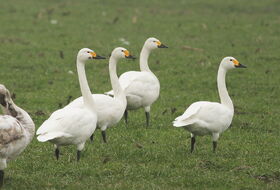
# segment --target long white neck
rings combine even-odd
[[[141,51],[140,56],[140,70],[143,71],[151,72],[151,70],[149,68],[148,63],[148,59],[151,51],[146,48],[145,45],[144,45]]]
[[[115,59],[112,55],[109,60],[109,71],[110,79],[113,91],[114,91],[114,97],[118,99],[125,100],[123,99],[127,100],[126,99],[123,89],[122,89],[117,75],[117,71],[116,66],[117,66],[117,62],[116,57]]]
[[[27,133],[28,142],[30,142],[32,139],[35,133],[35,125],[33,121],[27,112],[19,107],[10,99],[7,103],[8,104],[7,107],[2,107],[4,114],[10,115],[16,118],[25,129],[26,129]]]
[[[85,70],[85,63],[81,62],[82,61],[77,60],[77,69],[79,81],[81,92],[83,97],[84,105],[90,109],[93,109],[91,110],[95,111],[95,104],[87,81]]]
[[[234,111],[234,108],[233,103],[228,93],[226,86],[225,77],[226,77],[226,73],[227,71],[220,65],[218,72],[217,80],[219,96],[220,96],[221,104],[225,105],[226,106],[233,111]]]

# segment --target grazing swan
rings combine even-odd
[[[44,122],[37,131],[38,138],[37,136],[38,141],[43,142],[49,141],[55,144],[55,153],[57,160],[59,157],[59,147],[63,145],[77,145],[77,161],[79,161],[81,151],[84,147],[86,140],[92,135],[96,128],[97,119],[95,102],[91,95],[91,93],[86,77],[85,68],[85,64],[87,60],[92,59],[104,59],[103,57],[99,56],[93,51],[87,48],[83,48],[78,52],[76,64],[77,64],[77,69],[80,86],[81,91],[83,99],[83,103],[81,107],[65,107],[56,111],[51,115],[49,119]]]
[[[124,90],[126,95],[127,102],[127,106],[124,114],[126,123],[127,123],[128,114],[128,110],[134,110],[138,109],[142,107],[145,109],[146,119],[146,125],[149,126],[150,110],[151,105],[156,101],[159,96],[160,86],[159,80],[157,78],[154,74],[149,68],[148,63],[148,58],[152,50],[159,48],[167,48],[167,46],[163,45],[158,39],[154,38],[148,38],[145,42],[140,54],[140,71],[132,71],[126,72],[121,75],[119,79],[121,86]],[[115,93],[114,89],[104,94],[113,96]]]
[[[28,113],[16,105],[11,98],[10,93],[6,87],[0,84],[0,102],[2,110],[5,115],[0,115],[0,188],[3,184],[4,172],[3,170],[7,167],[7,163],[11,160],[16,158],[27,146],[31,141],[34,135],[35,129],[35,125]]]
[[[113,50],[110,57],[109,62],[109,71],[111,83],[112,87],[116,93],[115,97],[113,98],[109,96],[102,94],[94,94],[92,95],[95,101],[95,105],[97,114],[97,127],[101,129],[102,136],[105,143],[107,142],[106,137],[106,129],[114,125],[120,121],[124,113],[127,104],[124,92],[121,87],[119,81],[117,74],[116,68],[118,60],[122,58],[134,58],[130,55],[129,51],[122,47],[118,47]],[[82,98],[80,97],[70,103],[67,107],[82,107]],[[91,136],[91,140],[93,140],[93,136]]]
[[[198,136],[208,135],[212,135],[213,147],[213,151],[215,152],[217,146],[217,142],[220,134],[228,128],[231,124],[234,113],[234,107],[231,99],[227,91],[225,79],[227,71],[234,68],[246,68],[246,66],[240,64],[235,58],[231,57],[225,57],[221,62],[219,67],[217,79],[218,90],[220,98],[221,103],[213,102],[202,101],[196,102],[190,105],[184,113],[184,114],[176,118],[173,122],[173,127],[183,127],[191,133],[191,152],[193,152],[195,143],[195,137]]]

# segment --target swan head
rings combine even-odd
[[[78,52],[77,59],[84,62],[87,60],[92,59],[104,59],[106,58],[98,55],[92,50],[88,48],[83,48]]]
[[[246,68],[246,66],[239,63],[239,61],[233,57],[226,57],[222,60],[221,65],[221,66],[227,70],[229,70],[235,68]]]
[[[151,50],[159,48],[168,48],[168,47],[161,43],[160,40],[157,39],[153,37],[149,37],[151,38],[148,38],[145,42],[144,46],[148,49]]]
[[[112,51],[112,52],[110,56],[113,58],[118,59],[126,58],[130,58],[134,59],[136,58],[132,56],[128,50],[122,47],[118,47],[116,48]]]
[[[11,99],[10,97],[10,93],[9,91],[4,85],[0,84],[0,104],[5,107],[7,106],[7,102]]]

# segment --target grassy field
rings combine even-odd
[[[61,149],[62,155],[59,161],[55,160],[52,144],[48,143],[40,143],[34,138],[32,142],[18,159],[10,163],[6,171],[4,189],[167,189],[279,189],[280,181],[279,95],[280,31],[280,4],[278,0],[259,1],[255,0],[243,1],[203,0],[189,1],[152,0],[130,1],[121,0],[93,1],[61,1],[11,0],[0,3],[0,83],[5,85],[15,96],[15,102],[30,113],[38,128],[49,115],[69,100],[81,96],[76,73],[75,59],[78,49],[85,47],[93,48],[99,55],[108,55],[114,47],[122,46],[138,57],[144,41],[151,36],[158,38],[170,48],[155,50],[149,58],[150,67],[161,81],[161,94],[159,100],[153,105],[151,113],[151,127],[146,129],[144,110],[130,112],[127,128],[123,120],[115,127],[107,130],[108,144],[103,144],[99,129],[95,134],[96,139],[93,144],[87,143],[80,162],[75,161],[75,147],[65,147]],[[192,102],[200,100],[219,101],[216,84],[217,69],[221,59],[226,56],[233,56],[249,68],[242,70],[234,70],[228,73],[227,80],[228,89],[235,106],[235,114],[231,128],[220,136],[217,152],[212,154],[211,136],[198,138],[195,153],[189,154],[189,146],[190,136],[185,130],[172,127],[172,120],[184,111]],[[88,79],[93,93],[102,93],[110,89],[107,59],[87,66]],[[138,61],[124,61],[118,64],[118,73],[139,69]],[[122,38],[129,42],[129,45],[123,44]]]

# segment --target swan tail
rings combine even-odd
[[[176,127],[182,127],[190,125],[194,123],[194,121],[192,120],[176,120],[174,121],[173,122],[173,126]]]
[[[114,94],[113,90],[106,92],[103,94],[111,96],[112,98],[114,95]]]
[[[63,137],[69,137],[72,135],[68,135],[62,132],[54,132],[50,133],[40,134],[37,138],[38,141],[41,142],[45,142],[56,138]]]
[[[173,122],[173,126],[176,127],[181,127],[190,125],[196,122],[198,120],[195,117],[195,116],[199,111],[201,107],[200,104],[197,104],[195,103],[191,105],[184,113],[184,114],[176,118],[175,119]]]

